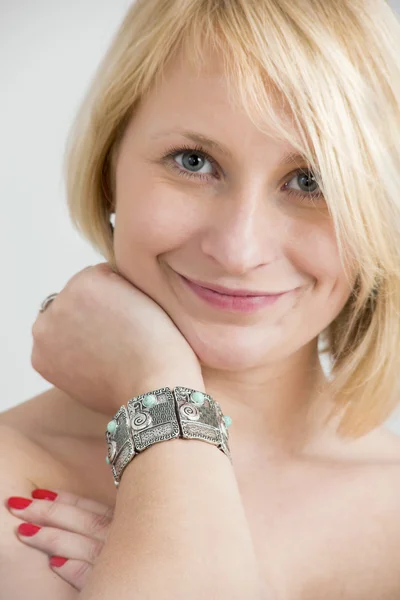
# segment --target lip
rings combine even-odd
[[[254,290],[234,289],[229,289],[222,286],[217,285],[213,284],[207,284],[207,285],[203,282],[195,280],[190,280],[181,275],[179,275],[187,281],[199,287],[217,292],[222,295],[240,297],[246,297],[275,296],[283,294],[288,291],[282,291],[270,293],[267,293],[263,291]]]
[[[248,296],[232,295],[222,294],[216,291],[198,285],[192,281],[179,274],[179,276],[187,288],[193,291],[199,297],[211,305],[217,308],[234,312],[249,313],[257,311],[264,307],[274,305],[281,298],[290,294],[292,290],[278,294],[268,295]]]

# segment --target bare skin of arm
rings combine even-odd
[[[48,566],[48,556],[41,551],[24,546],[17,538],[15,531],[21,522],[8,512],[6,507],[8,496],[23,496],[30,498],[31,492],[35,487],[29,478],[35,478],[41,463],[46,460],[43,452],[20,433],[7,426],[0,425],[0,575],[0,600],[22,600],[26,598],[33,600],[42,600],[46,598],[53,598],[59,600],[76,600],[79,596],[77,591],[69,584],[58,577]]]
[[[216,597],[228,600],[259,599],[261,582],[251,536],[233,467],[226,455],[209,443],[197,440],[175,439],[154,444],[132,460],[124,470],[118,492],[113,521],[104,548],[80,596],[83,600],[121,599],[193,600]],[[112,271],[106,263],[82,270],[71,279],[46,311],[38,316],[32,330],[34,341],[31,364],[44,378],[84,404],[88,395],[96,398],[96,406],[111,417],[129,398],[163,387],[184,386],[206,392],[199,362],[193,350],[170,317],[152,298]],[[160,352],[161,347],[168,348],[168,352]]]
[[[116,596],[122,599],[157,598],[167,600],[217,598],[229,600],[257,599],[268,598],[262,593],[256,558],[233,468],[228,458],[214,446],[203,441],[175,439],[155,444],[133,459],[125,469],[118,491],[114,516],[106,543],[89,580],[79,596],[83,600],[100,600]],[[143,385],[148,391],[165,385],[165,379],[159,379],[157,384],[153,381]],[[201,382],[194,382],[193,389],[201,389]]]

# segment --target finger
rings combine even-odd
[[[25,506],[30,501],[29,505],[21,509],[14,508],[16,501],[21,502],[22,499],[12,497],[8,499],[8,508],[13,515],[27,521],[35,523],[41,526],[50,526],[97,539],[103,541],[107,538],[108,532],[111,522],[111,509],[102,514],[92,512],[73,505],[65,504],[61,502],[44,500],[34,500],[25,502]]]
[[[85,585],[91,573],[93,566],[83,561],[71,559],[68,559],[65,563],[60,566],[56,565],[62,563],[61,557],[55,556],[50,558],[49,563],[50,568],[60,577],[80,592]],[[53,562],[57,564],[52,564]]]
[[[40,527],[36,523],[26,522],[22,522],[16,530],[17,538],[24,544],[37,549],[49,555],[61,556],[70,559],[81,560],[93,565],[104,547],[104,543],[98,540],[67,531],[51,527]]]
[[[40,495],[44,496],[44,499],[49,499],[53,498],[55,501],[81,508],[87,511],[102,515],[107,515],[112,517],[113,513],[113,508],[98,502],[54,487],[51,492],[48,490],[36,489],[32,491],[32,496],[37,499]],[[57,494],[55,498],[53,493]],[[47,497],[45,493],[45,492],[47,492]],[[43,494],[39,493],[43,492]]]

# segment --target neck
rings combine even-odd
[[[301,455],[323,432],[324,420],[333,404],[326,392],[326,378],[319,361],[317,344],[313,343],[287,359],[260,369],[243,372],[214,371],[207,368],[202,369],[206,390],[220,405],[223,412],[232,418],[232,424],[229,430],[230,444],[232,454],[251,456],[259,456],[282,459]]]

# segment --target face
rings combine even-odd
[[[203,365],[224,370],[257,368],[295,356],[316,343],[317,337],[341,311],[351,291],[340,263],[333,226],[326,203],[310,173],[299,172],[307,164],[299,160],[290,164],[280,164],[281,159],[294,148],[258,129],[241,109],[230,104],[221,63],[213,56],[197,74],[182,58],[169,65],[162,84],[143,100],[130,123],[121,146],[116,173],[116,213],[114,239],[116,261],[121,274],[161,305],[188,341]],[[291,291],[273,303],[249,312],[222,309],[207,302],[186,285],[180,275],[189,279],[225,287],[270,293]],[[184,130],[216,140],[220,147],[186,137]]]

